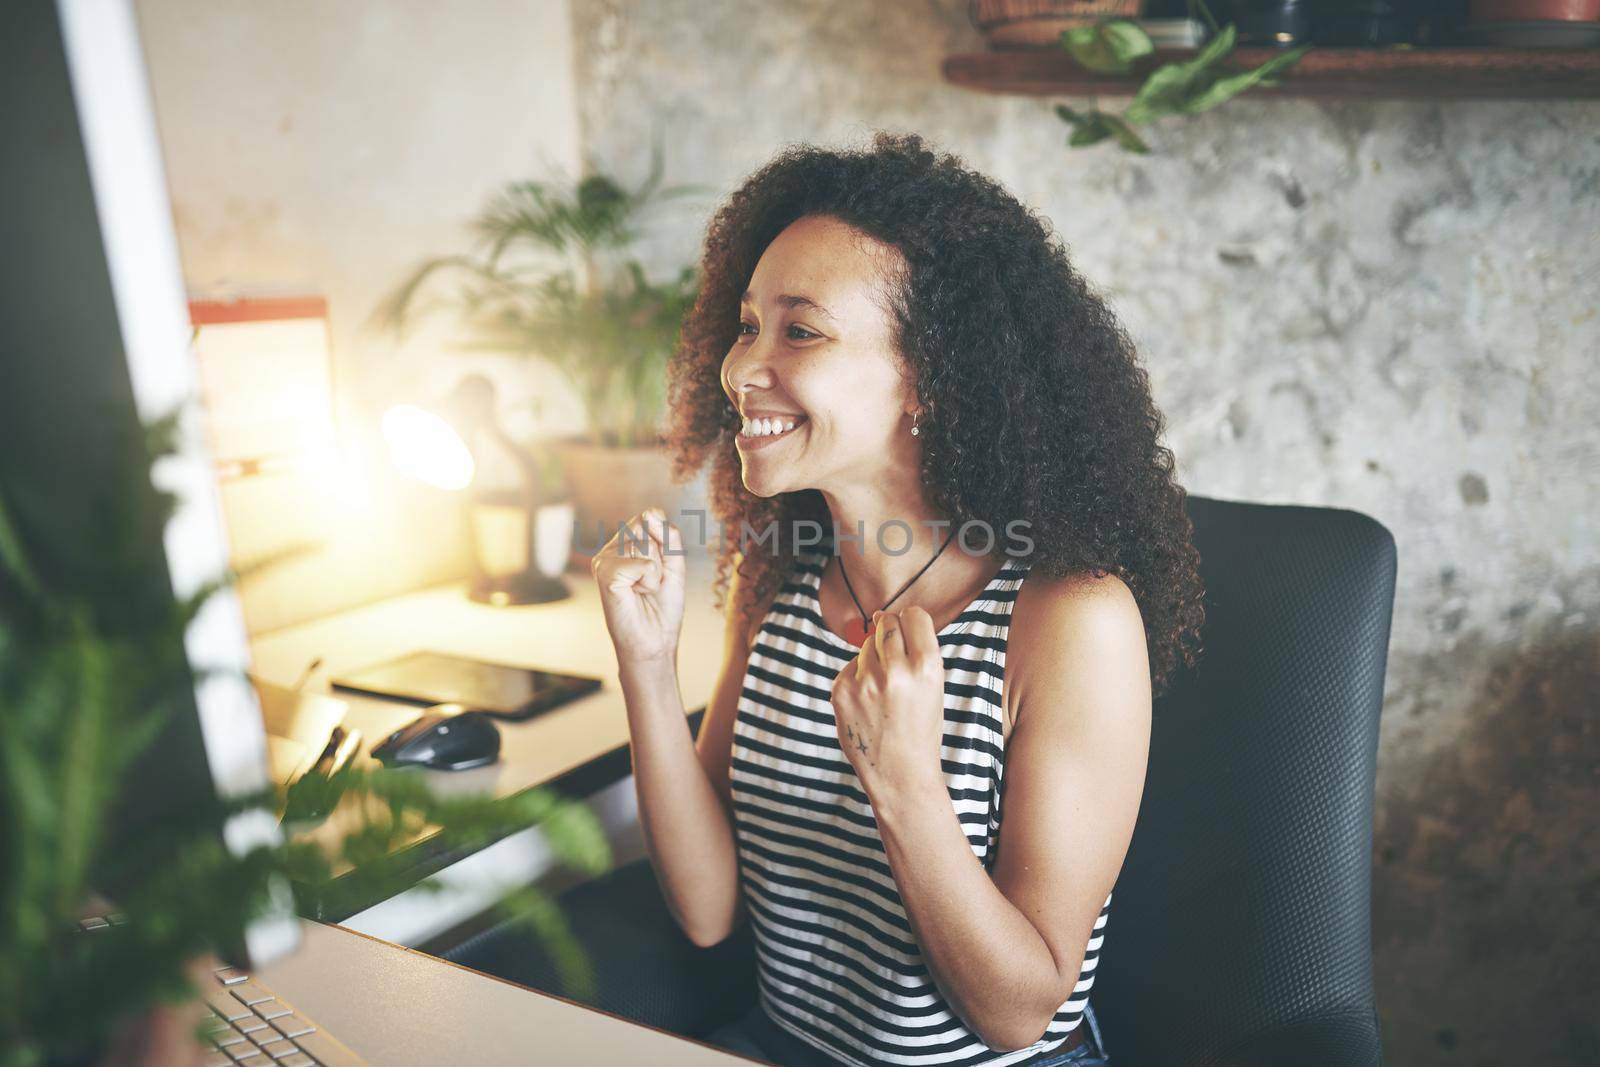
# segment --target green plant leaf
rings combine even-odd
[[[0,570],[11,582],[16,583],[24,594],[30,597],[38,597],[39,584],[20,538],[4,496],[0,493]]]
[[[1095,143],[1110,134],[1103,120],[1103,113],[1093,109],[1078,111],[1065,105],[1057,105],[1055,109],[1057,114],[1074,128],[1066,143],[1072,146],[1079,146]]]
[[[1093,25],[1074,27],[1062,32],[1060,39],[1061,45],[1079,64],[1093,71],[1104,73],[1124,73],[1131,70],[1134,60],[1154,52],[1154,46],[1146,32],[1135,23],[1122,19],[1099,19]]]
[[[1111,136],[1111,128],[1104,122],[1103,115],[1096,113],[1092,118],[1081,125],[1069,136],[1068,141],[1069,146],[1076,147],[1088,146],[1099,142]]]
[[[1119,145],[1125,150],[1139,154],[1147,154],[1149,150],[1148,146],[1120,116],[1113,114],[1105,114],[1102,118]]]
[[[1201,49],[1194,59],[1183,62],[1166,64],[1152,72],[1136,93],[1134,99],[1122,114],[1129,124],[1142,124],[1167,115],[1180,113],[1183,105],[1189,98],[1209,84],[1208,75],[1210,68],[1227,56],[1233,48],[1236,36],[1235,27],[1230,23]]]
[[[1168,64],[1151,73],[1122,116],[1131,124],[1143,124],[1168,115],[1195,114],[1208,110],[1257,84],[1270,87],[1278,84],[1271,76],[1297,62],[1311,47],[1301,46],[1276,56],[1252,70],[1225,75],[1214,68],[1231,52],[1236,38],[1236,27],[1230,23],[1224,27],[1193,60],[1178,64]]]
[[[1068,139],[1068,145],[1074,147],[1090,146],[1112,137],[1125,150],[1141,153],[1148,153],[1148,148],[1120,116],[1095,109],[1079,112],[1061,105],[1056,112],[1075,127]]]
[[[1203,0],[1187,0],[1186,5],[1188,17],[1193,19],[1200,15],[1213,34],[1220,33],[1221,28],[1209,7]]]
[[[554,964],[567,995],[572,999],[593,1004],[597,997],[596,979],[592,961],[572,933],[555,902],[544,891],[529,885],[509,894],[498,903],[495,910],[515,926],[525,926],[534,932]]]
[[[438,272],[452,269],[463,270],[485,276],[490,280],[495,277],[492,266],[481,264],[467,256],[452,255],[432,258],[419,263],[406,278],[380,301],[368,318],[367,327],[374,329],[387,329],[397,334],[403,332],[411,319],[420,290],[429,279]]]
[[[99,842],[111,783],[115,780],[105,752],[114,700],[112,689],[117,683],[110,675],[111,648],[97,638],[87,611],[80,607],[71,614],[73,632],[65,649],[74,676],[71,696],[65,709],[65,740],[59,792],[60,817],[56,852],[57,870],[53,878],[60,892],[59,905],[69,910],[60,918],[70,920],[72,910],[85,894],[92,856]]]
[[[1084,115],[1076,110],[1066,105],[1058,104],[1054,109],[1057,115],[1064,121],[1075,126],[1084,120]]]
[[[1301,46],[1272,58],[1253,70],[1221,78],[1183,104],[1182,109],[1185,113],[1196,114],[1210,109],[1256,84],[1272,87],[1278,84],[1271,75],[1296,63],[1311,47]]]

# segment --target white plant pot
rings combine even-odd
[[[557,577],[566,570],[570,556],[576,518],[576,508],[570,501],[539,506],[535,515],[534,543],[535,565],[539,572],[547,577]]]

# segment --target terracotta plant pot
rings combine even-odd
[[[565,438],[551,442],[559,457],[575,509],[577,528],[572,547],[572,566],[585,565],[597,550],[616,533],[619,526],[647,507],[660,506],[680,529],[686,529],[681,513],[685,506],[698,506],[688,485],[677,485],[672,482],[670,454],[661,446],[626,448],[603,447],[579,438]]]
[[[1060,34],[1067,29],[1089,24],[1106,17],[1136,18],[1141,12],[1142,0],[969,0],[969,17],[991,48],[1041,48],[1058,46]]]
[[[1600,0],[1469,0],[1469,23],[1532,20],[1556,20],[1582,22],[1600,21]]]

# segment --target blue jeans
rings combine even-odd
[[[1086,1003],[1084,1016],[1079,1026],[1088,1026],[1087,1039],[1069,1051],[1053,1054],[1047,1053],[1043,1059],[1026,1061],[1018,1067],[1059,1067],[1066,1064],[1075,1067],[1110,1067],[1110,1061],[1106,1052],[1100,1028],[1091,1003]]]
[[[783,1067],[844,1067],[838,1061],[777,1026],[757,1003],[744,1017],[722,1026],[703,1040],[730,1051]],[[1056,1054],[1046,1053],[1045,1058],[1025,1061],[1026,1067],[1109,1067],[1110,1062],[1105,1050],[1101,1032],[1091,1004],[1086,1004],[1084,1017],[1080,1024],[1089,1026],[1088,1039],[1069,1051]]]

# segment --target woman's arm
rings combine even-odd
[[[1057,1009],[1073,994],[1093,926],[1126,857],[1142,794],[1149,742],[1151,699],[1145,635],[1136,602],[1124,583],[1113,577],[1098,581],[1025,582],[1013,613],[1007,667],[1016,724],[1006,745],[1003,814],[992,879],[974,854],[952,806],[934,753],[924,774],[864,776],[891,868],[913,929],[933,978],[954,1011],[994,1050],[1018,1050],[1040,1039]]]
[[[632,739],[632,757],[644,842],[670,910],[690,940],[703,948],[721,942],[736,929],[743,913],[727,780],[733,725],[749,653],[749,641],[736,608],[744,594],[736,575],[730,584],[722,670],[695,740],[690,739],[674,662],[623,666],[620,673]]]

